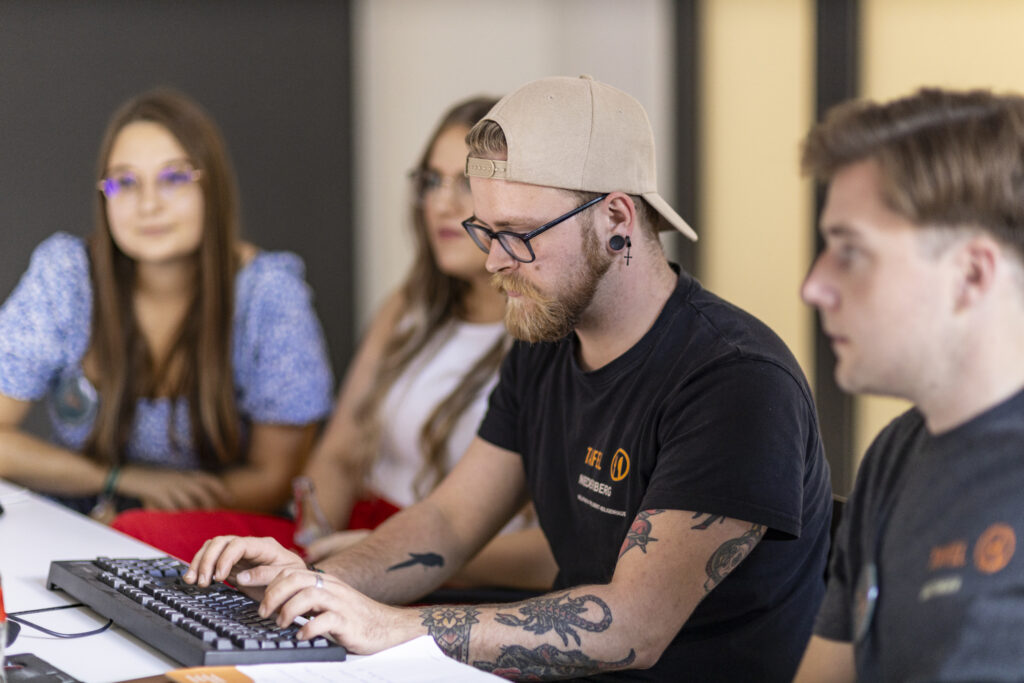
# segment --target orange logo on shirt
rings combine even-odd
[[[982,533],[975,545],[973,556],[975,566],[980,571],[987,574],[995,573],[1005,568],[1013,557],[1015,550],[1015,533],[1009,525],[1002,523],[997,523],[990,526]]]
[[[622,480],[628,475],[630,467],[630,462],[628,454],[620,447],[615,453],[611,461],[610,470],[610,475],[612,480],[617,482]]]
[[[929,561],[929,570],[934,570],[946,568],[960,568],[966,565],[967,542],[962,540],[958,540],[943,546],[938,546],[931,549]]]

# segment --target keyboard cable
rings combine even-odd
[[[69,604],[16,612],[9,612],[7,615],[10,620],[48,635],[59,638],[77,638],[95,635],[99,634],[107,630],[113,624],[113,620],[108,619],[106,624],[96,629],[88,631],[75,633],[63,633],[51,630],[36,624],[24,618],[22,615],[33,614],[78,607],[85,607],[84,603],[72,603]]]

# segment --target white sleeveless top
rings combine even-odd
[[[435,483],[427,481],[422,492],[418,494],[413,484],[424,462],[420,447],[420,435],[422,427],[437,405],[452,393],[464,376],[489,349],[501,338],[505,331],[503,323],[473,323],[454,321],[442,327],[427,346],[417,355],[393,385],[382,403],[381,437],[376,461],[370,473],[368,485],[372,492],[401,507],[409,506],[423,497]],[[443,470],[447,473],[462,456],[475,435],[486,410],[488,398],[497,381],[497,370],[464,411],[449,436],[447,461]]]

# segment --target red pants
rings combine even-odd
[[[123,512],[112,523],[111,527],[185,561],[190,561],[206,540],[217,535],[266,536],[274,538],[286,548],[302,553],[293,540],[295,526],[292,520],[275,516],[224,510],[199,510],[167,511],[136,509]],[[400,509],[384,499],[376,498],[357,502],[353,509],[348,529],[374,529]]]

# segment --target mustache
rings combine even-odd
[[[546,301],[547,297],[543,296],[537,288],[516,273],[500,273],[493,273],[490,279],[492,286],[506,294],[509,291],[514,291],[525,297],[536,300]]]

